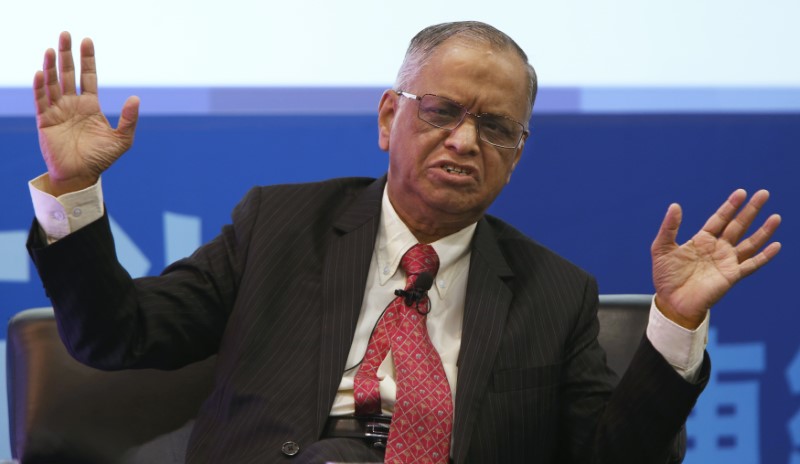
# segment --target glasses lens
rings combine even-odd
[[[479,130],[482,139],[489,143],[503,147],[511,148],[515,148],[518,144],[522,135],[524,128],[517,122],[505,117],[487,114],[480,116],[480,123]]]
[[[455,102],[435,95],[427,94],[420,98],[418,114],[419,118],[432,125],[447,130],[453,130],[460,124],[467,112],[466,108]],[[480,138],[488,143],[505,148],[517,148],[525,128],[519,123],[511,119],[502,116],[490,114],[483,114],[478,117],[478,127]]]
[[[455,128],[461,121],[465,113],[465,109],[456,103],[438,96],[428,94],[423,96],[419,103],[419,118],[428,123],[441,128],[450,130]]]

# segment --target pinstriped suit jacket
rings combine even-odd
[[[317,183],[254,188],[235,209],[229,226],[191,257],[169,266],[160,277],[131,280],[116,260],[106,217],[46,248],[32,232],[28,247],[55,307],[60,333],[72,355],[87,364],[106,369],[146,367],[173,368],[219,353],[214,391],[199,413],[187,454],[187,462],[280,462],[291,459],[280,452],[283,442],[294,441],[302,448],[319,439],[341,378],[361,305],[379,220],[383,179],[350,178]],[[453,460],[457,463],[664,462],[670,446],[704,385],[686,384],[645,339],[625,377],[612,393],[611,374],[597,340],[597,288],[592,277],[502,222],[489,216],[480,221],[473,240],[459,366],[455,412]]]

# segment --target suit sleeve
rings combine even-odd
[[[709,362],[706,354],[698,383],[689,383],[678,374],[644,336],[640,345],[627,371],[609,397],[605,379],[612,374],[606,366],[605,354],[597,341],[599,326],[597,315],[598,306],[596,285],[593,280],[584,294],[584,307],[570,342],[564,377],[562,405],[562,424],[560,450],[561,462],[618,464],[631,463],[668,463],[676,450],[675,441],[680,439],[681,430],[695,402],[708,380]]]
[[[107,215],[83,228],[50,245],[43,244],[35,220],[28,241],[28,249],[54,308],[60,335],[70,353],[81,362],[100,369],[149,368],[172,369],[206,358],[217,351],[234,301],[246,256],[252,228],[258,214],[259,190],[253,189],[234,210],[232,224],[224,227],[220,235],[200,248],[190,257],[176,262],[166,268],[160,276],[132,279],[118,261]]]

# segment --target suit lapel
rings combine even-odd
[[[484,395],[500,343],[513,293],[504,281],[513,277],[513,273],[498,247],[496,237],[486,219],[482,219],[478,224],[473,242],[467,288],[461,344],[458,362],[458,375],[455,412],[453,457],[456,463],[464,462],[480,405],[479,401]]]
[[[321,435],[342,377],[362,303],[376,236],[379,224],[382,195],[386,177],[376,181],[361,192],[334,223],[332,237],[327,248],[324,262],[322,294],[324,303],[322,315],[322,324],[318,405],[317,436]]]
[[[320,349],[320,378],[318,400],[317,436],[321,435],[341,379],[359,315],[379,224],[382,194],[386,180],[384,176],[363,191],[334,223],[334,232],[325,256],[322,293],[325,302]],[[486,220],[482,219],[478,224],[472,246],[461,343],[455,412],[454,438],[456,446],[453,455],[456,463],[464,461],[479,407],[479,399],[483,396],[501,340],[512,295],[505,281],[514,276],[498,246],[494,232]]]

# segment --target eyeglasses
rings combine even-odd
[[[527,137],[529,133],[520,122],[504,116],[487,113],[475,114],[470,112],[462,105],[447,98],[431,94],[419,96],[404,91],[394,90],[399,95],[419,102],[418,113],[419,119],[435,127],[450,131],[456,129],[463,121],[467,114],[475,117],[477,122],[477,130],[480,139],[492,145],[502,148],[517,148],[523,137]]]

